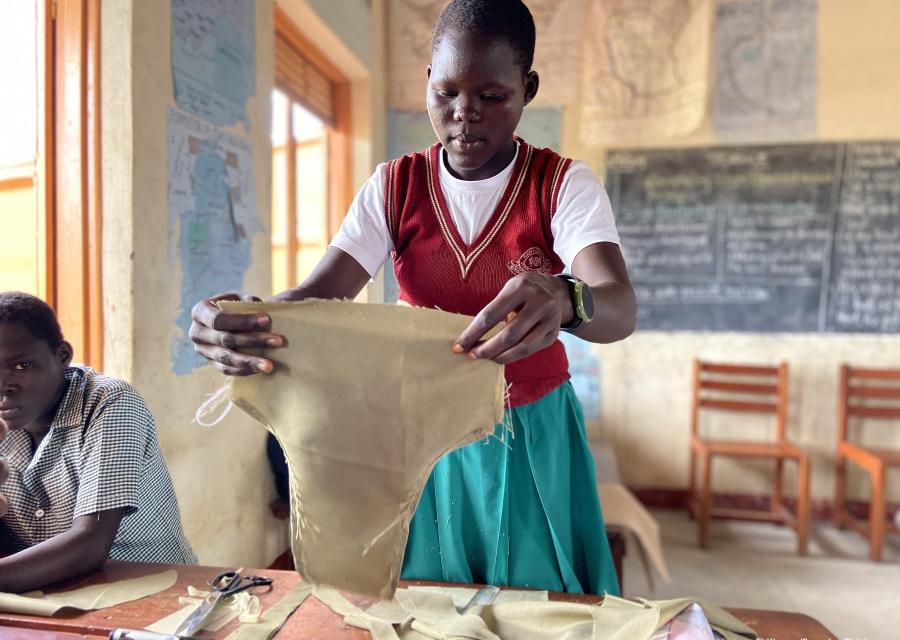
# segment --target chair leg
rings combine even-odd
[[[710,516],[710,486],[711,464],[712,460],[710,454],[706,453],[702,456],[701,463],[701,491],[698,514],[697,513],[698,525],[698,543],[700,547],[705,548],[708,546],[708,532]]]
[[[690,450],[689,471],[688,496],[688,513],[691,518],[694,518],[694,503],[696,495],[696,456],[693,445]]]
[[[773,492],[770,507],[771,512],[777,514],[782,508],[783,487],[784,461],[781,457],[775,460],[775,467],[773,487]]]
[[[810,528],[810,470],[809,459],[804,456],[798,460],[797,514],[798,555],[807,555]]]
[[[869,519],[870,547],[870,559],[874,561],[880,561],[886,532],[885,469],[883,465],[879,465],[876,469],[870,471],[872,490],[870,502]]]
[[[846,477],[847,463],[845,458],[839,456],[836,465],[836,483],[834,505],[832,517],[836,526],[841,529],[845,529],[844,519],[843,515],[845,503]]]

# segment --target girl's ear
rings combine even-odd
[[[57,348],[55,352],[55,356],[60,365],[65,368],[68,367],[73,357],[73,349],[70,343],[63,341]]]
[[[539,78],[538,73],[532,70],[526,75],[525,80],[524,105],[527,105],[532,101],[538,92],[539,84]]]

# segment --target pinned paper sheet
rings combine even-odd
[[[584,40],[585,72],[582,76],[581,137],[584,144],[593,147],[637,143],[682,137],[696,130],[702,122],[706,113],[713,7],[713,0],[656,0],[652,3],[629,0],[589,0],[588,27],[592,36]]]
[[[38,591],[20,595],[0,592],[0,612],[49,617],[64,609],[74,609],[84,611],[106,608],[162,592],[175,584],[177,580],[177,571],[169,570],[163,572],[141,577],[94,585],[68,591],[48,594]]]

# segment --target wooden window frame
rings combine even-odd
[[[45,264],[47,301],[55,309],[67,339],[74,347],[76,360],[100,369],[103,361],[102,251],[102,209],[100,140],[100,0],[44,0],[45,15],[44,28],[45,57],[44,74],[44,145],[42,156],[42,171],[45,184]]]
[[[334,123],[326,123],[327,184],[326,189],[327,216],[326,225],[328,241],[335,235],[353,198],[351,174],[352,146],[350,83],[348,78],[304,36],[284,11],[276,5],[274,9],[275,35],[283,38],[332,83]],[[286,246],[288,258],[287,273],[288,287],[297,286],[297,253],[300,248],[297,230],[296,175],[295,141],[293,135],[293,108],[287,108],[286,175]],[[302,103],[302,97],[295,95],[275,79],[275,88],[287,95],[290,100]]]

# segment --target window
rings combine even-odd
[[[350,133],[349,84],[347,79],[320,53],[309,43],[285,15],[276,6],[275,21],[275,90],[272,97],[273,194],[272,208],[273,290],[279,292],[297,285],[310,273],[325,251],[350,203]]]
[[[38,134],[39,40],[38,35],[39,17],[36,4],[0,0],[3,16],[0,22],[0,65],[6,96],[0,103],[0,168],[0,228],[4,229],[0,237],[0,290],[19,290],[46,298],[47,292],[43,255],[41,244],[43,219],[39,214],[37,183],[38,159]]]
[[[99,60],[100,0],[48,0],[30,3],[13,0],[0,0],[0,75],[11,89],[0,103],[0,213],[0,290],[24,290],[46,299],[56,311],[67,339],[73,344],[76,360],[98,367],[102,366],[102,320],[100,266]]]

